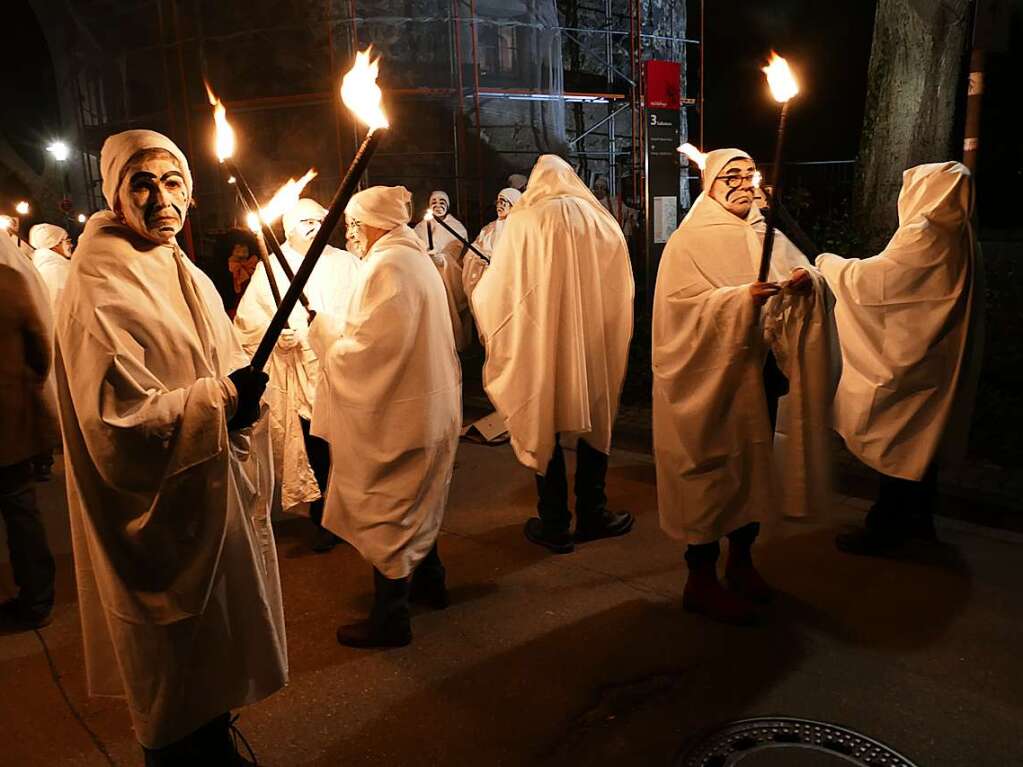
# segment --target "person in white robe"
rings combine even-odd
[[[89,693],[125,697],[147,764],[239,764],[230,733],[230,710],[268,697],[287,682],[285,631],[275,547],[269,516],[273,485],[272,454],[260,403],[267,377],[250,367],[211,280],[194,265],[176,243],[192,197],[192,178],[186,157],[170,139],[150,130],[130,130],[107,138],[100,155],[103,194],[110,209],[91,216],[77,250],[57,315],[55,369],[67,469],[67,488]]]
[[[843,365],[835,403],[835,427],[857,459],[881,474],[880,493],[862,529],[838,536],[839,549],[855,554],[885,554],[895,551],[911,538],[934,538],[933,505],[939,468],[960,464],[966,449],[983,348],[984,300],[983,263],[971,221],[974,201],[971,173],[958,161],[919,165],[904,172],[898,204],[899,227],[883,251],[869,259],[846,259],[833,254],[820,254],[816,263],[837,300],[836,315]]]
[[[633,325],[634,283],[628,251],[619,225],[564,160],[554,155],[541,155],[530,176],[527,191],[509,214],[492,260],[470,296],[486,355],[482,381],[490,400],[506,422],[518,461],[536,473],[539,515],[527,521],[524,530],[527,539],[556,553],[571,553],[576,543],[625,534],[632,528],[633,515],[607,509],[605,481],[613,427],[624,377]],[[562,439],[578,441],[574,535],[569,532],[571,521]]]
[[[652,321],[653,432],[661,526],[667,534],[685,544],[689,574],[683,594],[684,608],[724,622],[744,624],[756,619],[755,605],[768,602],[772,593],[753,565],[752,549],[762,523],[784,515],[805,518],[824,507],[830,493],[828,418],[833,389],[829,365],[829,320],[823,283],[807,260],[780,232],[776,232],[768,282],[757,282],[765,226],[760,210],[753,206],[753,160],[740,149],[720,149],[707,154],[702,193],[667,244],[658,269]],[[728,536],[727,589],[717,579],[719,539]]]
[[[291,511],[309,504],[309,515],[318,530],[311,546],[316,553],[329,552],[339,539],[322,525],[323,500],[329,476],[330,462],[329,448],[324,441],[310,434],[310,424],[320,372],[319,361],[308,340],[308,314],[301,304],[296,304],[270,358],[268,365],[269,384],[264,398],[268,405],[276,471],[282,508]],[[313,312],[323,311],[345,317],[361,263],[355,255],[328,245],[317,262],[304,291]],[[259,264],[239,304],[234,321],[244,349],[249,356],[254,353],[277,309],[263,264]],[[297,271],[327,211],[313,199],[303,198],[282,217],[286,239],[281,249],[293,273]],[[271,254],[273,275],[282,295],[290,284],[286,272]]]
[[[0,602],[0,631],[26,631],[40,628],[50,623],[55,594],[54,585],[55,567],[37,502],[34,467],[37,456],[52,451],[60,439],[51,367],[53,330],[47,290],[38,273],[18,249],[14,239],[0,230],[0,422],[3,436],[0,440],[0,516],[3,520],[10,563],[17,594]]]
[[[447,605],[445,574],[436,545],[446,506],[461,423],[461,376],[442,281],[419,239],[407,225],[410,194],[404,187],[372,187],[353,196],[345,210],[348,235],[366,255],[346,317],[318,312],[308,335],[323,369],[313,411],[313,433],[329,442],[333,462],[322,524],[355,547],[374,570],[374,605],[367,620],[338,627],[337,638],[341,644],[358,647],[406,645],[412,640],[408,606],[409,598],[441,608]]]
[[[33,226],[29,233],[29,240],[34,250],[32,261],[47,286],[51,307],[56,308],[68,276],[73,247],[70,237],[62,227],[46,223]]]
[[[498,194],[495,205],[498,218],[485,225],[473,243],[474,247],[482,253],[487,259],[492,258],[493,253],[502,235],[507,217],[512,208],[521,198],[522,194],[517,190],[509,187],[504,189]],[[486,267],[486,261],[471,250],[467,250],[463,261],[462,276],[463,288],[466,295],[470,294],[481,277]]]
[[[442,220],[468,242],[468,235],[465,226],[450,213],[450,202],[447,194],[439,189],[430,193],[429,208],[435,220],[422,219],[416,226],[414,231],[427,247],[427,251],[439,271],[445,286],[448,309],[457,351],[463,351],[469,347],[473,339],[471,315],[463,284],[463,243],[436,221]]]

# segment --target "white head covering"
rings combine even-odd
[[[706,156],[706,160],[703,172],[702,188],[705,193],[709,191],[711,185],[726,165],[733,160],[740,159],[752,160],[751,156],[743,150],[735,148],[724,148],[711,151]]]
[[[558,156],[547,154],[539,158],[530,175],[526,192],[522,196],[520,201],[508,215],[513,215],[552,198],[565,197],[575,197],[589,203],[602,215],[610,218],[618,229],[618,224],[612,215],[596,198],[592,192],[580,178],[572,166]]]
[[[432,190],[429,196],[430,200],[435,196],[442,196],[447,203],[450,209],[450,197],[445,191],[441,190]]]
[[[410,204],[412,196],[408,189],[403,186],[375,186],[354,195],[345,208],[345,215],[377,228],[391,230],[408,222],[410,215]]]
[[[29,242],[33,248],[37,250],[44,249],[52,249],[63,241],[68,235],[64,228],[51,224],[43,223],[32,226],[29,232]]]
[[[299,222],[306,219],[314,219],[322,221],[326,215],[327,211],[316,201],[310,198],[302,198],[291,208],[283,214],[282,222],[285,235],[288,236]]]
[[[514,188],[509,187],[509,188],[502,189],[498,195],[498,198],[503,198],[510,206],[514,206],[522,197],[522,192],[521,192]]]
[[[115,134],[107,138],[101,150],[100,162],[103,194],[109,208],[113,209],[127,164],[137,152],[147,149],[164,149],[177,158],[190,198],[193,190],[193,181],[188,162],[185,156],[173,141],[158,132],[142,129],[136,129]]]

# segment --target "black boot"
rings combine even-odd
[[[311,547],[313,552],[318,553],[327,553],[333,550],[337,544],[342,540],[332,532],[321,526],[317,526]]]
[[[226,713],[217,717],[183,738],[159,749],[143,748],[146,767],[190,767],[197,765],[236,767],[244,767],[255,763],[239,755],[235,742],[233,721],[230,715]],[[247,742],[241,737],[250,756],[252,753]]]
[[[354,624],[343,625],[338,628],[336,635],[338,642],[343,645],[359,648],[388,647],[401,647],[410,644],[412,638],[408,606],[409,582],[408,578],[389,579],[374,568],[374,579],[375,593],[374,604],[368,619]]]
[[[769,603],[773,597],[773,591],[761,576],[755,567],[752,558],[752,546],[759,532],[759,523],[754,522],[737,529],[728,535],[729,543],[729,551],[725,574],[725,579],[729,589],[741,595],[754,604],[763,605]]]
[[[424,604],[434,609],[445,609],[449,604],[449,599],[446,587],[446,571],[440,559],[436,542],[427,555],[413,573],[410,586],[409,601],[415,603]]]
[[[589,445],[585,440],[579,439],[577,447],[577,469],[575,479],[576,513],[575,542],[580,543],[623,535],[630,531],[635,520],[630,513],[608,511],[605,491],[608,456]]]

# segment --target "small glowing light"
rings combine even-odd
[[[227,184],[235,184],[236,180],[235,176],[231,175],[227,180]]]
[[[15,207],[15,211],[20,215],[26,215],[29,213],[30,209],[29,203],[25,201],[19,201]]]
[[[258,234],[262,229],[260,219],[253,211],[246,214],[246,224],[251,231]]]
[[[761,69],[766,75],[773,98],[780,103],[785,103],[798,94],[799,90],[798,84],[786,60],[773,51],[769,65]]]
[[[78,222],[83,224],[86,222],[87,218],[85,214],[79,214],[77,218]]]
[[[752,179],[752,183],[753,187],[759,189],[761,185],[762,181],[762,175],[760,171],[756,170],[753,175]]]
[[[428,209],[424,214],[423,219],[427,221],[432,221],[434,217],[434,215],[431,210]]]
[[[62,162],[67,160],[70,154],[70,150],[66,143],[62,141],[55,141],[47,146],[46,150],[51,153],[58,162]]]
[[[8,216],[0,216],[0,230],[4,231],[8,231],[12,227],[13,223],[12,219]]]

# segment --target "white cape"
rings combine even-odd
[[[843,356],[843,370],[835,403],[835,425],[851,452],[872,468],[891,476],[919,481],[934,460],[951,464],[961,459],[965,449],[981,360],[983,336],[983,264],[970,223],[972,202],[969,170],[957,162],[922,165],[905,171],[899,202],[899,229],[881,254],[862,260],[850,260],[824,253],[816,261],[837,299],[836,317]]]
[[[366,560],[390,579],[408,576],[436,542],[446,505],[461,423],[461,377],[442,282],[421,241],[403,224],[377,241],[368,253],[346,318],[319,313],[311,326],[310,339],[324,369],[314,407],[313,432],[329,442],[333,461],[322,525],[355,546]]]
[[[546,472],[558,433],[582,437],[597,450],[610,453],[611,435],[625,373],[633,322],[634,284],[627,247],[618,224],[562,159],[547,155],[540,158],[530,178],[527,192],[511,211],[492,260],[472,294],[473,311],[486,351],[483,381],[490,400],[506,420],[518,461],[539,474]]]
[[[33,264],[41,276],[48,289],[51,306],[55,309],[58,304],[70,271],[71,263],[69,259],[49,249],[37,249],[33,255]]]
[[[303,340],[295,347],[285,350],[275,347],[266,369],[270,379],[263,399],[268,405],[276,475],[280,486],[281,507],[286,511],[320,498],[320,492],[306,453],[300,418],[311,420],[313,403],[320,375],[319,362],[307,339],[308,315],[299,302],[289,316],[289,325]],[[305,288],[305,293],[314,311],[345,317],[361,263],[353,254],[327,246],[316,265]],[[264,266],[259,264],[239,304],[234,322],[246,354],[252,356],[276,310]],[[282,296],[291,283],[274,255],[269,254],[274,276]],[[281,249],[294,273],[304,258],[285,242]]]
[[[694,544],[711,542],[752,521],[766,521],[781,514],[802,518],[824,507],[830,493],[829,414],[833,389],[829,361],[829,320],[823,283],[800,252],[777,231],[769,280],[784,281],[795,267],[805,267],[814,278],[814,292],[806,297],[783,294],[770,299],[758,315],[747,286],[756,280],[762,244],[763,219],[755,208],[744,222],[702,194],[667,244],[658,271],[653,314],[653,408],[654,442],[661,527],[672,537]],[[769,347],[789,381],[790,391],[779,403],[778,426],[773,445],[763,381],[763,368]]]
[[[228,434],[225,420],[236,395],[225,374],[247,363],[212,282],[174,246],[157,246],[139,240],[107,211],[91,217],[79,247],[58,313],[55,369],[65,444],[68,494],[89,691],[94,695],[126,695],[138,739],[149,748],[164,746],[230,709],[262,699],[286,684],[287,675],[285,634],[274,539],[268,516],[274,476],[264,417],[254,429]]]

